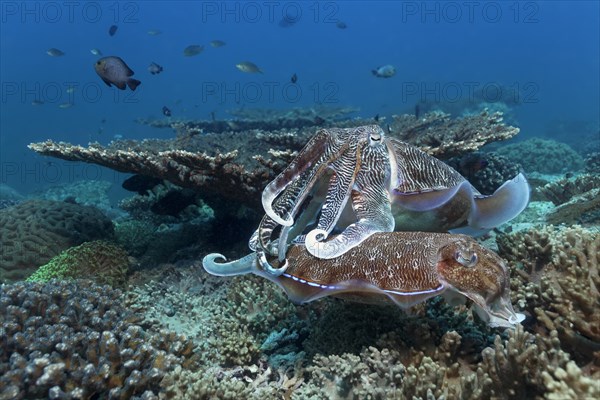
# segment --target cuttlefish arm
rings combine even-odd
[[[347,151],[354,152],[350,149],[356,146],[360,135],[353,135],[350,130],[338,129],[323,130],[318,131],[309,141],[294,160],[272,181],[264,188],[262,195],[262,205],[267,215],[281,225],[286,226],[293,226],[295,213],[308,193],[330,164]],[[299,190],[295,201],[290,203],[282,210],[277,210],[272,206],[277,197],[302,175],[304,175],[299,185],[296,183]]]
[[[322,229],[322,225],[311,231],[306,235],[305,242],[308,252],[317,257],[327,259],[338,257],[359,244],[375,233],[380,232],[390,232],[394,230],[395,221],[391,211],[391,207],[388,189],[390,177],[390,160],[387,147],[382,143],[378,145],[372,145],[363,149],[361,166],[356,175],[355,188],[351,193],[352,205],[357,221],[351,224],[332,240],[326,241],[328,235],[331,230]],[[343,204],[339,202],[336,206],[336,222],[343,209]],[[324,211],[328,211],[329,205],[326,201]]]

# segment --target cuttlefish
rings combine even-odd
[[[223,255],[215,253],[207,255],[203,260],[203,268],[212,275],[231,276],[252,273],[268,279],[281,287],[295,303],[305,303],[327,296],[333,296],[366,303],[394,303],[403,308],[410,307],[434,296],[442,295],[453,304],[458,299],[466,297],[473,301],[477,313],[493,327],[513,327],[525,319],[523,315],[515,313],[510,301],[509,275],[506,265],[500,257],[493,252],[481,246],[472,238],[465,235],[423,232],[374,233],[357,246],[335,259],[325,259],[313,256],[304,245],[290,245],[283,262],[287,266],[282,274],[274,274],[264,269],[264,265],[277,265],[277,258],[258,250],[238,260],[226,262]]]
[[[353,128],[323,129],[310,141],[286,169],[264,188],[262,202],[266,214],[250,242],[251,248],[259,248],[271,255],[278,254],[278,261],[284,260],[289,237],[300,243],[305,242],[308,252],[320,258],[332,259],[342,255],[375,233],[399,230],[413,230],[481,234],[516,217],[528,205],[530,189],[523,173],[506,182],[491,195],[482,195],[462,176],[448,165],[413,146],[385,135],[384,131],[377,124]],[[279,238],[273,238],[273,232],[281,226]],[[328,240],[334,230],[342,232]],[[313,229],[304,234],[303,230],[309,226]]]

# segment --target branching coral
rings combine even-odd
[[[599,270],[600,260],[600,236],[597,232],[576,227],[562,230],[555,235],[554,240],[556,251],[553,258],[554,269],[543,276],[541,283],[541,289],[544,294],[546,304],[545,308],[540,307],[535,310],[540,323],[549,330],[557,330],[561,339],[579,359],[589,360],[595,351],[600,356],[600,314],[598,310],[600,306],[600,296],[599,292],[600,284]]]
[[[193,342],[167,331],[149,331],[139,325],[141,309],[133,310],[127,307],[122,292],[82,281],[74,282],[54,282],[48,284],[30,283],[20,283],[0,286],[2,345],[0,349],[0,399],[48,398],[110,398],[117,399],[144,398],[156,398],[160,390],[160,382],[165,374],[178,366],[189,368],[197,365],[193,350]]]
[[[513,301],[529,312],[538,331],[557,331],[563,345],[570,351],[575,359],[585,363],[597,356],[592,355],[600,350],[600,319],[597,311],[600,306],[599,288],[600,236],[597,231],[576,227],[559,229],[551,227],[535,231],[518,233],[498,238],[500,254],[510,260],[512,273],[511,290]]]

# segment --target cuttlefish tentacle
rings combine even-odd
[[[247,274],[255,271],[256,253],[252,253],[238,260],[230,261],[232,262],[216,263],[217,259],[227,260],[224,255],[216,253],[211,253],[204,257],[203,264],[204,269],[210,274],[220,276],[231,276]]]

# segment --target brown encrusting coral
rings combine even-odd
[[[9,282],[26,278],[39,267],[64,250],[87,241],[109,238],[113,235],[113,223],[97,209],[93,207],[70,203],[47,200],[31,200],[14,206],[0,210],[0,282]]]

